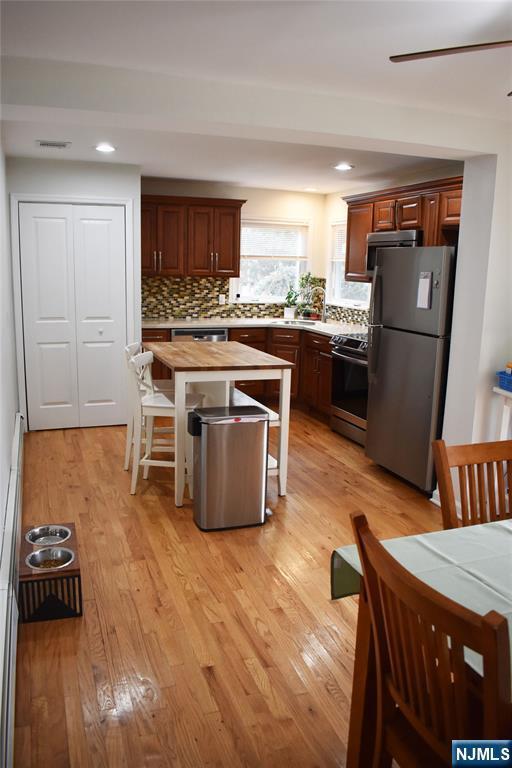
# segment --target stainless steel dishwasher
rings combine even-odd
[[[199,408],[188,415],[188,429],[194,440],[194,520],[199,528],[206,531],[245,526],[260,525],[265,522],[265,510],[267,475],[268,437],[268,412],[257,406],[232,406],[223,407]]]
[[[171,341],[176,342],[206,341],[213,342],[220,342],[228,340],[228,332],[226,328],[218,327],[213,327],[211,328],[187,328],[173,329],[171,335]]]

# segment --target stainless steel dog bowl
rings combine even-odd
[[[70,529],[64,526],[48,525],[44,525],[30,529],[26,534],[25,538],[27,542],[35,546],[45,547],[64,543],[71,535]]]
[[[71,564],[75,558],[74,552],[68,548],[60,547],[48,547],[34,551],[27,556],[25,561],[27,566],[34,570],[41,572],[60,569]]]

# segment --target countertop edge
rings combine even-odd
[[[204,328],[239,328],[250,327],[273,328],[292,328],[330,336],[337,334],[365,332],[367,328],[366,324],[356,323],[328,322],[324,324],[317,320],[314,326],[304,325],[291,325],[282,318],[206,318],[193,320],[177,319],[168,320],[164,319],[142,319],[142,330],[154,329],[161,330]]]

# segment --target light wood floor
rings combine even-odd
[[[129,496],[129,475],[121,470],[125,430],[109,428],[30,433],[26,438],[24,523],[75,521],[79,537],[85,607],[84,618],[20,626],[16,707],[16,768],[172,766],[234,768],[238,766],[308,768],[344,765],[349,712],[357,599],[329,601],[329,559],[332,548],[352,541],[349,514],[362,509],[381,538],[440,528],[440,512],[423,497],[366,460],[361,449],[302,412],[294,411],[291,425],[288,497],[279,500],[274,479],[270,482],[270,505],[275,513],[264,527],[202,534],[193,524],[190,501],[179,511],[172,506],[172,487],[165,470],[156,470],[148,482],[141,481],[136,497]]]

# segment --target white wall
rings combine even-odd
[[[311,272],[317,276],[325,276],[324,209],[324,195],[312,193],[305,193],[234,186],[222,183],[151,178],[142,178],[142,194],[152,194],[214,197],[221,197],[235,199],[243,199],[247,200],[242,209],[242,219],[251,219],[292,221],[298,223],[305,223],[309,225],[308,254]]]
[[[128,330],[130,337],[138,338],[140,333],[140,170],[138,166],[117,164],[102,162],[85,162],[11,157],[6,159],[7,189],[10,194],[43,195],[97,199],[106,198],[131,201],[133,209],[133,276],[127,292],[134,291],[134,308],[133,317],[128,317]]]
[[[4,155],[0,147],[0,335],[0,494],[0,519],[3,523],[11,455],[11,446],[14,424],[14,418],[18,405],[14,322],[13,311],[11,263],[9,241],[9,229],[8,200],[6,192]]]

